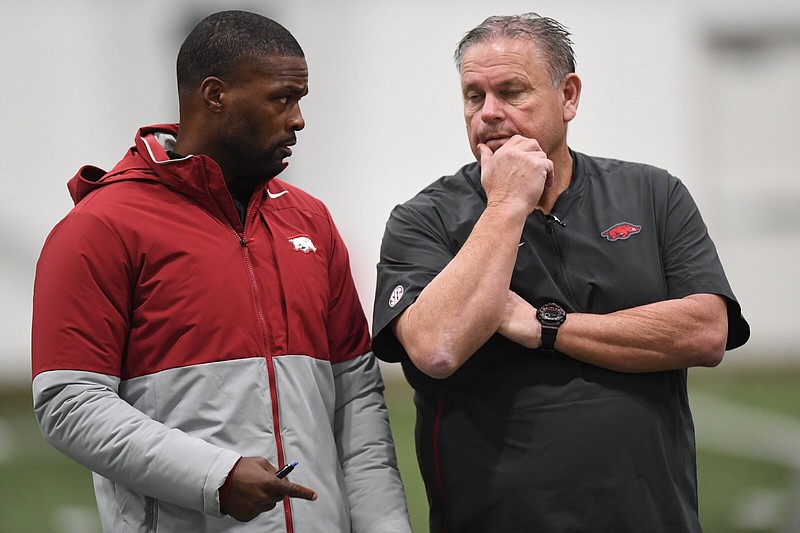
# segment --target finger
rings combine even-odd
[[[291,483],[289,490],[286,494],[290,497],[303,499],[311,501],[315,501],[318,497],[317,493],[313,490],[296,483]]]
[[[546,170],[545,187],[549,187],[553,184],[555,175],[554,172],[554,165],[551,160],[547,160]]]
[[[535,138],[526,138],[528,150],[530,151],[537,152],[543,152],[542,148],[538,142]]]
[[[503,145],[506,146],[513,147],[519,150],[527,152],[542,152],[541,146],[535,138],[522,136],[521,134],[516,134],[509,138],[509,140]]]
[[[488,165],[492,157],[493,153],[491,149],[486,145],[481,143],[477,146],[479,151],[480,157],[480,163],[481,167],[485,169]]]

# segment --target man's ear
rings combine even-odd
[[[574,73],[569,73],[564,80],[561,87],[562,92],[563,112],[564,122],[569,122],[576,116],[578,108],[582,86],[582,82],[578,75]]]
[[[205,108],[214,113],[219,113],[222,111],[226,94],[228,88],[226,83],[218,77],[210,76],[203,81],[200,87],[203,100],[203,104]]]

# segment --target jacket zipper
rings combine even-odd
[[[260,293],[257,284],[246,237],[246,229],[243,224],[243,230],[240,235],[229,222],[231,228],[237,236],[244,255],[248,275],[255,300],[257,316],[261,327],[263,345],[268,375],[272,410],[273,432],[275,438],[278,469],[282,468],[285,464],[285,460],[280,427],[280,420],[279,416],[277,383],[270,341],[271,335],[268,323],[264,314]],[[293,533],[293,523],[290,499],[287,497],[283,499],[287,533]],[[245,220],[249,220],[252,203],[248,207]]]
[[[543,214],[546,228],[548,234],[559,262],[559,269],[565,291],[570,299],[570,303],[575,302],[575,297],[568,278],[564,257],[553,225],[553,221],[565,229],[566,224],[553,214]]]
[[[279,470],[285,465],[285,460],[281,435],[278,402],[277,382],[272,358],[269,326],[263,311],[260,293],[258,288],[246,237],[246,223],[242,223],[242,233],[237,232],[235,227],[223,212],[223,216],[228,226],[237,238],[242,249],[247,272],[255,302],[257,316],[261,330],[264,354],[267,368],[272,410],[273,430],[276,446],[276,452]],[[293,533],[293,524],[290,500],[287,496],[283,501],[287,533]],[[249,219],[254,202],[251,198],[246,211],[245,222]],[[206,176],[208,172],[204,161],[200,159]],[[206,191],[209,196],[213,198],[207,183]]]

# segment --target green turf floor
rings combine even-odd
[[[43,442],[31,412],[29,394],[0,394],[0,533],[93,533],[100,532],[89,472],[64,457]],[[701,519],[705,533],[783,533],[790,530],[786,524],[788,517],[800,504],[800,474],[774,461],[747,459],[726,451],[716,450],[702,443],[703,428],[698,427],[698,467]],[[718,400],[728,406],[739,406],[781,416],[800,424],[800,372],[747,373],[704,369],[690,371],[690,398]],[[427,501],[417,468],[413,440],[414,412],[410,390],[402,379],[387,378],[387,401],[402,474],[415,533],[427,533]],[[739,423],[734,415],[722,422],[733,425]],[[699,427],[700,413],[696,413]]]

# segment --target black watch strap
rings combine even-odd
[[[559,327],[552,327],[543,325],[541,329],[541,348],[545,350],[554,350],[555,341],[556,341],[558,331]]]

